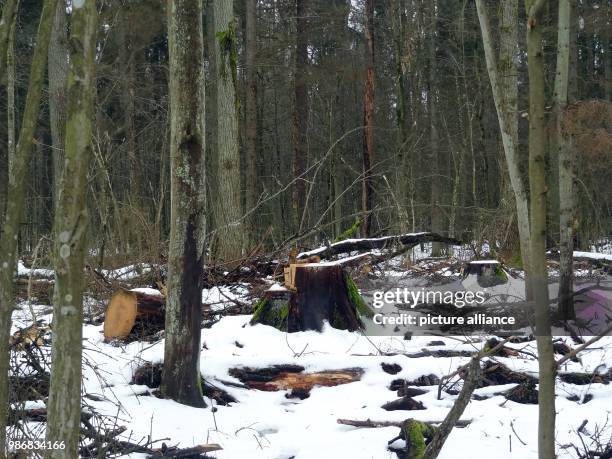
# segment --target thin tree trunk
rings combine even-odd
[[[87,210],[87,174],[92,154],[92,127],[94,118],[96,33],[97,29],[97,12],[95,0],[86,0],[78,6],[74,1],[71,17],[69,77],[67,87],[67,111],[65,145],[65,176],[62,180],[55,219],[55,263],[56,280],[54,294],[53,336],[52,345],[52,363],[49,399],[47,404],[48,418],[46,440],[52,442],[65,442],[65,450],[50,450],[48,457],[52,458],[77,457],[80,431],[83,300],[83,277],[86,240],[89,217]]]
[[[542,43],[543,28],[541,24],[543,7],[546,2],[541,0],[525,0],[527,16],[527,49],[529,84],[529,174],[531,201],[530,215],[531,219],[531,280],[535,304],[535,319],[539,369],[539,381],[538,400],[539,412],[538,435],[538,458],[543,459],[555,458],[555,367],[551,334],[551,322],[548,289],[548,280],[546,262],[546,215],[547,198],[546,175],[546,151],[545,88],[544,61]]]
[[[363,149],[363,168],[362,203],[362,210],[364,213],[364,219],[363,230],[366,237],[372,234],[373,184],[372,169],[374,157],[374,46],[373,42],[374,28],[374,9],[373,0],[365,0],[365,25],[364,29],[366,50],[366,69],[364,91],[364,126]]]
[[[308,93],[306,83],[306,76],[308,64],[308,0],[296,0],[297,14],[296,60],[294,90],[295,98],[293,126],[293,141],[294,145],[293,172],[295,183],[293,190],[293,208],[297,231],[304,220],[304,213],[308,210],[304,208],[307,191],[306,186],[306,179],[304,175],[308,161],[308,137],[307,132],[308,126],[309,108]]]
[[[199,361],[201,326],[201,298],[205,244],[205,205],[206,199],[204,135],[205,131],[202,4],[202,0],[175,0],[168,3],[169,87],[171,126],[171,221],[168,263],[166,316],[165,325],[165,357],[162,378],[162,393],[175,401],[197,407],[205,406],[202,394]]]
[[[519,166],[520,160],[518,154],[518,116],[517,93],[517,75],[516,58],[514,47],[518,39],[518,0],[510,0],[502,2],[504,7],[502,34],[502,54],[505,62],[504,77],[500,76],[500,68],[495,58],[493,41],[486,7],[483,0],[476,0],[478,14],[482,35],[488,72],[499,123],[505,157],[516,202],[518,227],[521,255],[525,272],[526,298],[532,299],[531,286],[529,199],[526,184],[521,174]]]
[[[575,314],[573,299],[573,245],[575,206],[573,185],[574,179],[574,156],[571,139],[563,130],[563,118],[568,102],[568,92],[570,57],[570,38],[572,7],[570,0],[560,0],[559,8],[556,73],[555,82],[554,97],[555,134],[558,151],[560,212],[559,213],[560,235],[559,247],[560,253],[560,274],[558,295],[560,316],[566,320],[575,319]]]
[[[19,0],[7,0],[4,4],[2,11],[2,16],[0,20],[0,81],[4,80],[4,74],[6,70],[6,65],[7,51],[9,44],[9,39],[17,14],[19,4]]]
[[[246,80],[245,103],[245,132],[246,136],[245,155],[245,197],[246,213],[256,207],[259,193],[257,175],[257,79],[256,65],[257,45],[257,1],[245,0],[246,14],[245,40]],[[256,217],[252,216],[250,220],[249,231],[251,237],[255,235],[255,226]]]
[[[437,103],[436,99],[437,85],[436,36],[438,27],[435,1],[431,1],[429,5],[429,31],[430,35],[428,54],[429,52],[429,64],[428,87],[427,97],[429,117],[429,131],[430,135],[429,144],[430,152],[431,182],[431,232],[440,233],[442,226],[442,218],[440,204],[440,191],[441,181],[439,173],[438,155],[439,143],[439,138],[437,126]],[[435,257],[442,255],[442,244],[433,241],[431,255]]]
[[[6,76],[7,82],[6,86],[7,94],[7,137],[8,171],[9,177],[12,176],[12,170],[16,149],[16,115],[15,94],[16,76],[14,47],[16,23],[16,15],[15,15],[10,26],[7,46],[6,51]]]
[[[35,132],[39,112],[42,89],[44,81],[48,47],[57,0],[45,0],[42,11],[31,65],[28,89],[16,154],[9,181],[6,212],[2,235],[0,239],[0,453],[5,451],[7,413],[8,403],[8,387],[9,355],[8,346],[13,306],[13,277],[16,269],[17,255],[17,239],[23,211],[26,174],[31,155],[32,142]]]
[[[220,260],[228,262],[235,262],[241,258],[243,246],[243,231],[240,192],[240,166],[238,128],[237,69],[237,54],[236,31],[232,0],[213,0],[215,35],[214,51],[216,78],[216,136],[217,146],[216,150],[218,183],[217,195],[223,198],[215,200],[216,244],[215,256]]]
[[[59,0],[57,5],[48,56],[49,94],[49,112],[52,143],[53,171],[53,197],[54,207],[57,205],[64,164],[64,144],[66,105],[66,90],[68,67],[68,60],[66,14],[66,7],[65,0]]]

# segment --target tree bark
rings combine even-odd
[[[0,81],[4,79],[6,68],[6,64],[7,52],[11,30],[15,21],[18,9],[19,0],[7,0],[4,4],[2,11],[2,16],[0,20]]]
[[[293,199],[292,203],[296,225],[298,232],[304,219],[306,197],[307,191],[305,173],[308,161],[308,133],[309,101],[306,80],[308,65],[308,16],[309,0],[296,0],[296,12],[297,16],[296,23],[297,30],[296,43],[296,55],[294,93],[295,99],[293,125],[293,144],[294,149],[293,166],[293,175],[295,182],[293,189]]]
[[[83,274],[89,216],[87,210],[87,175],[92,154],[92,131],[96,87],[95,76],[95,64],[97,28],[97,12],[95,0],[85,0],[79,7],[74,1],[71,18],[69,75],[67,85],[68,97],[65,144],[65,178],[62,179],[54,224],[55,244],[55,265],[56,279],[54,297],[52,356],[53,365],[51,373],[46,439],[51,442],[64,441],[66,446],[65,450],[52,450],[47,454],[49,458],[77,457],[80,431],[83,300]]]
[[[52,144],[53,170],[53,197],[54,207],[57,206],[64,165],[64,143],[66,108],[66,90],[68,67],[67,31],[66,22],[66,7],[65,0],[60,0],[57,5],[48,54],[49,104],[49,110]]]
[[[171,130],[171,222],[168,260],[165,358],[162,379],[162,393],[167,397],[184,404],[199,407],[205,406],[202,394],[199,361],[201,326],[201,298],[205,244],[205,151],[203,45],[202,0],[172,0],[167,7],[169,54],[169,83]]]
[[[442,218],[440,206],[440,195],[441,177],[439,173],[438,157],[439,141],[437,126],[437,100],[437,80],[436,39],[438,24],[436,9],[436,1],[431,1],[429,5],[429,30],[430,36],[428,53],[429,65],[427,100],[427,104],[429,119],[429,137],[431,180],[431,231],[438,234],[442,228]],[[433,242],[431,255],[435,257],[442,255],[442,247],[438,242]]]
[[[556,74],[555,78],[554,99],[555,133],[558,158],[559,176],[559,213],[560,235],[559,247],[560,255],[560,266],[559,293],[558,291],[560,317],[566,320],[575,319],[575,313],[573,301],[573,244],[575,211],[574,194],[574,154],[571,140],[563,128],[563,120],[568,101],[568,93],[570,58],[570,36],[572,12],[572,5],[570,0],[560,0],[559,7]]]
[[[504,76],[500,76],[500,68],[495,57],[493,41],[487,11],[484,0],[475,0],[481,29],[487,67],[499,124],[506,162],[508,167],[509,175],[516,202],[517,217],[521,256],[525,273],[526,296],[528,300],[532,298],[530,278],[530,239],[529,198],[526,184],[521,174],[519,165],[520,161],[518,154],[518,129],[517,68],[514,48],[518,38],[518,0],[510,0],[503,2],[502,50],[501,55],[504,61]]]
[[[8,344],[13,306],[13,277],[16,269],[17,253],[17,240],[23,211],[25,188],[26,171],[31,155],[32,141],[36,128],[44,79],[48,48],[57,0],[46,0],[43,5],[30,72],[28,89],[16,154],[9,181],[7,196],[7,205],[3,231],[0,241],[0,453],[4,454],[5,448],[8,399],[8,383],[5,378],[9,371]]]
[[[551,322],[548,289],[548,280],[546,262],[546,208],[547,204],[546,169],[546,140],[544,59],[542,46],[543,28],[541,24],[543,6],[546,0],[525,0],[525,7],[527,14],[527,48],[529,87],[529,176],[531,199],[530,215],[531,219],[531,281],[535,303],[535,319],[539,369],[539,385],[538,398],[539,412],[538,435],[538,458],[543,459],[555,458],[555,367],[551,331]]]
[[[362,210],[364,214],[363,232],[366,237],[371,235],[372,231],[373,185],[372,169],[374,157],[374,104],[375,100],[374,83],[374,46],[373,42],[374,28],[374,7],[373,0],[365,0],[365,20],[364,29],[366,53],[365,57],[366,63],[366,68],[364,88],[364,122],[363,151],[363,173],[362,196]]]
[[[213,0],[215,28],[214,49],[216,80],[215,90],[217,115],[216,130],[217,149],[216,149],[218,184],[217,195],[223,199],[215,199],[216,247],[215,254],[216,259],[232,264],[241,259],[244,236],[243,232],[240,190],[240,161],[238,131],[237,64],[236,22],[233,13],[233,0]]]
[[[245,133],[246,137],[245,154],[245,211],[249,212],[256,207],[259,192],[257,176],[257,77],[256,65],[257,45],[257,1],[245,0],[246,13],[245,42],[246,85],[245,98]],[[255,217],[250,217],[249,236],[256,234]]]

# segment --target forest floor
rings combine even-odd
[[[398,457],[388,447],[388,442],[399,435],[399,427],[360,428],[339,424],[338,419],[400,422],[408,418],[426,421],[442,421],[455,401],[462,381],[455,381],[438,395],[438,380],[469,361],[469,354],[484,347],[489,336],[415,336],[405,339],[401,336],[372,336],[325,327],[323,332],[301,332],[288,334],[264,325],[249,325],[251,316],[244,314],[217,318],[211,326],[202,330],[201,372],[207,388],[206,408],[191,408],[157,396],[158,375],[152,373],[143,380],[141,366],[162,363],[164,340],[105,343],[101,325],[87,324],[83,326],[84,346],[83,389],[85,408],[112,427],[125,426],[125,431],[117,438],[154,447],[177,445],[181,447],[216,443],[223,449],[208,455],[216,458],[317,459],[328,458],[377,459]],[[453,430],[439,457],[443,459],[478,458],[537,458],[537,406],[529,396],[518,403],[507,398],[517,384],[497,377],[495,371],[504,366],[526,378],[539,376],[535,341],[507,343],[504,354],[488,358],[494,374],[476,391],[461,419],[471,421],[467,427]],[[579,458],[587,451],[602,451],[612,438],[612,337],[605,337],[579,355],[578,361],[567,361],[557,379],[557,450],[560,458]],[[306,394],[292,393],[288,390],[266,391],[249,386],[233,369],[259,369],[276,365],[298,365],[303,373],[358,369],[358,380],[330,387],[314,387]],[[39,324],[49,324],[52,318],[49,305],[22,303],[14,314],[13,333],[32,324],[32,311]],[[203,292],[203,300],[221,304],[247,300],[247,286],[209,288]],[[381,406],[399,398],[399,394],[413,393],[411,410],[386,410]],[[30,421],[25,427],[34,438],[44,437],[44,422]],[[44,408],[43,401],[34,396],[20,403],[20,409]],[[383,270],[388,277],[400,277],[401,266]],[[561,336],[556,340],[572,348],[576,346],[571,337]],[[395,440],[390,447],[401,447],[403,440]],[[46,339],[41,347],[48,353],[49,343]],[[139,452],[124,457],[148,457]],[[437,273],[444,277],[447,267]]]

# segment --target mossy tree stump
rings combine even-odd
[[[464,281],[471,276],[474,278],[477,285],[484,288],[505,284],[508,282],[508,277],[503,267],[499,261],[495,260],[478,260],[469,262],[465,267],[463,271],[463,275]]]
[[[359,294],[358,290],[350,276],[339,263],[307,263],[290,265],[290,275],[286,277],[289,286],[273,288],[267,291],[262,299],[256,306],[251,323],[260,323],[273,326],[281,330],[291,332],[311,330],[321,331],[325,321],[335,328],[353,331],[364,328],[360,316],[373,314]]]

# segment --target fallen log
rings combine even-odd
[[[104,324],[104,335],[106,340],[119,339],[123,339],[127,337],[135,326],[137,319],[150,323],[159,324],[163,327],[165,313],[164,309],[165,305],[165,297],[159,292],[156,293],[152,290],[145,291],[133,290],[122,290],[116,292],[111,298],[106,310]]]
[[[309,251],[298,254],[296,259],[304,259],[315,255],[323,259],[327,259],[334,256],[342,254],[346,254],[357,251],[366,251],[374,249],[386,249],[395,246],[415,246],[421,243],[430,242],[440,242],[452,245],[461,245],[460,241],[456,239],[429,232],[423,232],[421,233],[415,233],[389,236],[377,238],[348,239]]]
[[[373,428],[396,427],[402,427],[406,421],[375,421],[368,419],[363,421],[361,420],[337,419],[337,423],[339,424],[362,428]],[[466,427],[473,421],[469,420],[460,420],[454,425],[457,427]],[[430,425],[441,424],[443,421],[426,421],[425,423]]]
[[[311,373],[304,373],[304,367],[297,365],[278,365],[270,367],[257,369],[247,367],[230,369],[228,373],[232,376],[238,379],[249,388],[265,391],[293,390],[309,392],[313,387],[318,386],[330,387],[349,383],[359,381],[363,373],[363,369],[359,368],[351,368],[336,370],[329,370]]]

